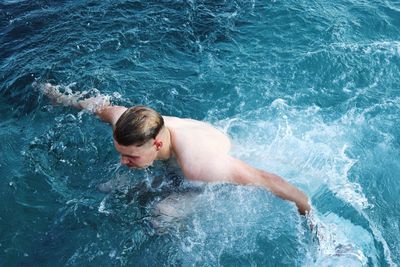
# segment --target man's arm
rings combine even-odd
[[[307,196],[300,190],[277,175],[254,168],[242,161],[229,156],[217,156],[213,157],[207,157],[212,160],[198,160],[195,167],[190,163],[188,165],[183,162],[183,170],[185,174],[189,179],[206,181],[209,182],[228,182],[246,185],[254,185],[263,187],[269,190],[274,194],[283,199],[291,201],[295,203],[298,209],[300,214],[304,215],[311,211]]]
[[[308,202],[308,197],[304,193],[294,186],[279,176],[262,170],[256,169],[241,161],[233,158],[232,161],[234,173],[232,174],[233,182],[240,184],[250,184],[264,187],[271,191],[274,194],[283,199],[291,201],[295,203],[298,209],[300,214],[304,215],[310,212],[311,208]]]
[[[117,121],[122,114],[128,108],[121,106],[111,106],[110,100],[108,96],[100,95],[95,96],[84,99],[80,99],[81,95],[80,93],[70,94],[64,94],[59,91],[59,87],[47,83],[42,86],[42,92],[53,101],[53,103],[62,105],[67,106],[72,106],[79,109],[83,109],[94,113],[102,120],[106,122],[111,124],[113,128],[114,128]]]

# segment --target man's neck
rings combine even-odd
[[[157,160],[166,160],[170,158],[173,152],[171,140],[171,135],[169,130],[166,126],[162,131],[161,138],[160,138],[163,143],[163,145],[159,152],[158,151]]]

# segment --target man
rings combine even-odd
[[[99,118],[112,125],[115,149],[121,154],[121,163],[131,168],[145,168],[153,164],[154,160],[166,160],[172,157],[176,159],[184,174],[190,180],[213,182],[226,182],[247,185],[254,185],[264,187],[283,199],[294,202],[302,215],[308,213],[311,209],[306,195],[298,189],[277,175],[253,168],[244,162],[229,155],[231,145],[229,139],[226,135],[207,123],[195,120],[164,116],[150,108],[143,106],[136,106],[129,108],[111,105],[108,98],[101,95],[80,100],[80,94],[62,94],[57,87],[46,83],[41,90],[56,103],[88,110],[95,113]]]

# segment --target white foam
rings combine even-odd
[[[76,87],[76,83],[72,83],[65,86],[61,85],[53,85],[49,83],[38,84],[34,81],[33,86],[38,88],[41,92],[52,100],[54,104],[57,104],[67,106],[72,106],[76,107],[81,108],[92,113],[106,106],[110,105],[113,98],[117,99],[121,98],[121,95],[114,92],[112,96],[99,93],[101,92],[95,88],[93,88],[87,91],[82,91],[74,90],[74,87]]]
[[[234,149],[233,154],[255,166],[279,174],[299,186],[311,196],[323,185],[326,185],[340,198],[358,209],[364,209],[369,207],[368,200],[362,191],[361,187],[357,182],[349,180],[349,172],[357,161],[347,156],[346,152],[352,141],[348,128],[339,122],[325,123],[318,113],[320,108],[310,107],[304,110],[292,109],[283,99],[277,99],[266,109],[239,115],[216,123],[225,132],[233,137]],[[278,114],[273,121],[269,117],[262,118],[262,114]]]
[[[226,133],[233,137],[234,145],[233,155],[245,161],[256,167],[279,174],[304,191],[310,198],[317,193],[321,187],[326,187],[338,198],[352,206],[358,211],[369,221],[363,210],[372,207],[362,190],[362,188],[350,175],[352,168],[357,163],[357,159],[349,157],[347,152],[357,136],[357,130],[345,123],[357,121],[363,125],[366,121],[360,119],[357,112],[345,114],[342,118],[329,122],[324,121],[319,113],[321,109],[313,106],[300,109],[290,106],[284,99],[276,99],[270,106],[263,109],[240,114],[224,120],[218,121],[217,125]],[[336,260],[347,262],[349,266],[361,266],[368,263],[368,256],[377,262],[374,244],[374,237],[378,239],[383,245],[387,262],[392,262],[386,243],[379,233],[373,230],[373,236],[365,229],[332,213],[321,215],[316,222],[319,227],[318,237],[320,242],[319,254],[312,260],[316,260],[316,264],[308,264],[315,266],[328,265]]]
[[[330,45],[333,49],[338,49],[336,48],[349,50],[353,52],[362,52],[366,54],[370,54],[379,53],[388,54],[396,56],[400,56],[400,41],[395,41],[390,40],[392,41],[378,41],[367,43],[334,43]]]
[[[361,227],[353,224],[352,222],[341,217],[333,213],[329,213],[323,216],[318,216],[314,211],[310,216],[310,220],[314,226],[314,232],[318,239],[318,254],[306,262],[304,266],[329,266],[335,263],[342,262],[346,262],[348,266],[365,266],[368,262],[368,256],[373,262],[375,266],[377,264],[376,251],[374,244],[374,238],[368,231]]]
[[[110,211],[106,210],[106,207],[105,207],[107,199],[108,199],[108,195],[104,197],[100,204],[98,208],[98,212],[108,215],[112,214],[111,213]]]

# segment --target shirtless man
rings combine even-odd
[[[207,123],[195,120],[166,116],[162,116],[152,109],[144,106],[136,106],[129,108],[111,105],[109,99],[101,95],[81,100],[78,94],[62,94],[57,87],[46,83],[42,88],[43,93],[57,103],[68,106],[73,106],[80,109],[85,109],[95,113],[100,119],[110,124],[113,128],[114,146],[121,156],[121,163],[131,168],[144,168],[152,165],[155,160],[166,160],[175,157],[185,176],[191,180],[211,182],[226,182],[247,185],[254,185],[264,187],[283,199],[294,202],[302,215],[308,213],[311,209],[306,195],[301,191],[277,175],[251,167],[244,162],[229,155],[231,144],[227,136]]]

